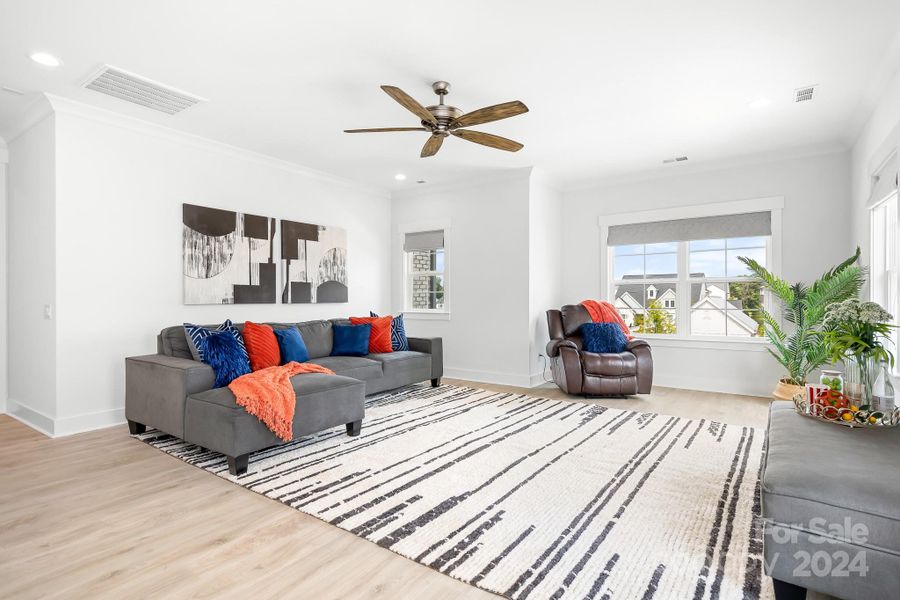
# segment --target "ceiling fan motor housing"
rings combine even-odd
[[[450,122],[463,114],[461,110],[455,107],[443,104],[425,107],[435,118],[437,122],[437,127],[425,121],[422,121],[423,126],[435,129],[435,133],[440,132],[445,132],[449,131]]]

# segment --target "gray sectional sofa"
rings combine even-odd
[[[151,427],[227,456],[230,472],[235,475],[246,472],[249,454],[282,443],[263,423],[240,407],[228,387],[213,388],[215,377],[211,366],[193,359],[182,325],[164,328],[157,337],[157,354],[126,358],[126,417],[132,434],[141,433]],[[313,373],[297,375],[291,379],[297,396],[293,432],[293,439],[344,424],[349,435],[358,435],[364,416],[364,397],[373,394],[428,380],[438,387],[443,370],[441,338],[409,338],[410,350],[369,355],[365,357],[331,356],[334,323],[350,323],[343,318],[295,323],[268,323],[274,328],[298,327],[306,345],[312,362],[331,369],[335,375]],[[240,331],[244,324],[235,324]]]

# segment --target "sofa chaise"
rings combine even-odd
[[[214,388],[215,374],[210,366],[193,358],[183,326],[172,326],[162,330],[157,336],[157,354],[126,358],[126,418],[132,434],[139,434],[151,427],[227,456],[230,474],[237,475],[246,472],[249,454],[284,443],[260,421],[237,404],[231,391],[226,387]],[[296,408],[293,430],[293,439],[344,424],[350,436],[359,435],[364,415],[365,396],[428,380],[437,387],[443,372],[442,342],[440,338],[409,338],[410,350],[356,357],[352,356],[331,356],[333,341],[332,325],[350,322],[342,319],[292,323],[269,323],[274,329],[298,327],[308,349],[311,362],[331,369],[336,375],[313,373],[296,375],[291,380],[296,393]],[[241,331],[244,324],[234,324]]]

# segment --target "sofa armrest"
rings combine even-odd
[[[126,358],[125,389],[125,413],[128,420],[159,429],[174,436],[183,437],[184,429],[184,410],[185,398],[189,395],[214,388],[215,376],[213,369],[208,365],[198,361],[156,354]]]
[[[438,337],[428,338],[408,337],[410,350],[420,352],[431,354],[432,370],[432,379],[440,379],[443,375],[443,355],[442,338]]]
[[[560,352],[560,347],[568,347],[573,348],[577,353],[577,345],[572,341],[564,339],[551,339],[546,346],[546,352],[548,357],[551,358],[558,356]]]
[[[653,369],[652,350],[647,340],[633,339],[627,343],[627,350],[635,355],[637,362],[637,380],[638,388],[637,393],[646,394],[651,392],[653,375]]]

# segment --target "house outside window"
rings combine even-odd
[[[433,231],[411,232],[404,235],[404,262],[405,310],[409,312],[447,312],[447,291],[446,254],[443,229]]]
[[[900,222],[898,222],[898,160],[896,153],[885,162],[873,180],[872,199],[869,204],[870,220],[870,299],[879,304],[894,316],[894,325],[900,325],[900,268]],[[900,332],[894,328],[889,348],[896,356],[900,355]],[[896,360],[893,374],[900,376],[900,360]]]
[[[761,284],[737,257],[753,258],[764,267],[772,267],[772,211],[758,212],[608,226],[606,253],[608,296],[634,333],[674,337],[759,339],[764,336],[762,312],[769,300]]]

